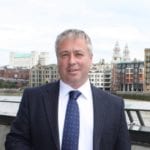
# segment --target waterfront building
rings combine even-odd
[[[99,88],[102,88],[100,89],[110,91],[111,85],[111,65],[104,62],[104,60],[103,60],[98,63],[93,64],[91,69],[90,70],[89,74],[89,78],[92,84]]]
[[[114,79],[116,79],[111,81],[114,82],[114,84],[112,84],[112,90],[115,91],[143,91],[144,81],[144,61],[138,61],[135,59],[134,61],[126,62],[122,62],[115,64],[115,65],[113,70],[115,75]],[[116,86],[113,86],[114,85]]]
[[[31,68],[30,73],[30,86],[33,87],[39,86],[44,84],[46,83],[53,82],[59,79],[58,71],[57,69],[57,65],[55,64],[46,65],[44,66],[40,64],[37,65]]]
[[[50,57],[49,56],[49,52],[40,52],[39,57],[38,63],[44,66],[44,65],[48,65],[49,63]]]
[[[112,80],[111,85],[111,91],[114,92],[120,90],[118,87],[120,84],[120,80],[118,78],[118,64],[121,63],[130,63],[130,54],[129,56],[130,52],[127,43],[125,46],[123,51],[123,55],[121,57],[120,53],[121,49],[120,51],[119,43],[117,41],[113,50],[112,65],[112,77],[111,82]]]
[[[30,86],[33,87],[42,85],[49,82],[53,82],[59,79],[59,76],[57,66],[58,65],[54,64],[43,66],[40,64],[37,65],[31,68],[30,73]],[[111,65],[109,64],[105,64],[103,60],[102,62],[96,63],[98,64],[93,64],[92,68],[90,70],[89,74],[89,78],[92,84],[104,90],[108,90],[109,92],[111,85]]]
[[[32,53],[25,53],[11,52],[10,55],[10,66],[16,67],[20,67],[31,68],[39,63],[42,65],[48,65],[50,59],[49,54],[48,52],[39,52],[41,53],[34,51],[30,52]]]
[[[6,67],[1,67],[0,70],[0,78],[6,80],[14,80],[12,79],[17,80],[21,79],[25,80],[29,80],[29,69],[17,67],[10,67],[4,66]]]
[[[145,52],[144,63],[145,64],[144,67],[144,75],[145,79],[144,86],[144,91],[146,92],[150,92],[150,48],[147,48],[143,51]]]
[[[5,83],[15,83],[16,87],[16,88],[20,88],[28,86],[29,80],[29,69],[25,68],[16,67],[4,66],[5,67],[1,67],[0,70],[0,79],[1,87],[5,86],[2,84]],[[9,87],[4,87],[7,88]]]

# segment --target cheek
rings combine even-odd
[[[92,63],[91,60],[87,59],[84,61],[84,66],[86,66],[86,68],[92,65],[90,64]]]
[[[62,58],[58,59],[58,64],[61,65],[65,65],[67,63],[67,59],[63,59]]]
[[[65,62],[63,61],[59,61],[58,64],[58,68],[60,72],[67,72],[65,71],[67,67],[67,66]]]
[[[58,59],[57,63],[59,67],[63,67],[64,63],[65,62],[61,59]]]

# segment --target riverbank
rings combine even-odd
[[[123,98],[124,99],[140,100],[141,102],[141,100],[144,101],[149,101],[150,103],[150,94],[149,92],[145,93],[147,92],[132,92],[134,91],[130,92],[126,92],[118,91],[114,93],[112,93],[119,96]],[[13,96],[21,96],[23,94],[23,90],[25,89],[0,89],[0,96],[6,96],[4,95]]]
[[[23,90],[19,89],[0,89],[0,96],[6,96],[4,95],[11,96],[21,96],[23,92]]]
[[[121,92],[119,91],[115,93],[117,95],[123,98],[124,99],[141,100],[140,101],[142,100],[143,101],[149,101],[150,103],[150,93],[146,92],[148,93],[144,92],[146,93],[142,92]]]

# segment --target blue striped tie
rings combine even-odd
[[[64,127],[62,143],[62,150],[78,150],[79,131],[79,110],[78,106],[77,101],[76,101],[78,97],[79,97],[81,93],[78,91],[72,91],[70,92],[69,93],[69,99],[66,112]]]

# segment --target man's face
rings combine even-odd
[[[68,84],[74,88],[77,88],[86,82],[88,75],[89,70],[92,63],[92,54],[88,51],[87,46],[87,45],[84,39],[80,38],[76,39],[66,39],[61,42],[59,46],[59,49],[57,53],[57,60],[59,73],[61,78],[64,82]]]

